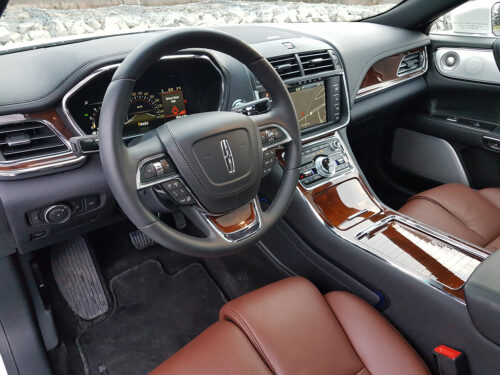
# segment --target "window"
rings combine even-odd
[[[192,26],[210,26],[228,24],[255,23],[279,23],[356,21],[374,16],[386,12],[404,0],[91,0],[10,0],[6,9],[0,20],[0,53],[4,50],[40,45],[49,42],[63,42],[70,39],[91,38],[95,36],[156,30],[173,27]]]
[[[462,35],[491,37],[493,36],[500,37],[500,4],[499,0],[471,0],[437,19],[432,26],[430,32],[434,34]]]

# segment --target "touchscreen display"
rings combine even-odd
[[[289,90],[292,101],[294,105],[301,130],[308,128],[327,122],[327,117],[325,93],[325,86],[324,81],[322,81],[291,88]]]

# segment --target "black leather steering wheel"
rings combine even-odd
[[[116,71],[104,97],[99,123],[100,154],[105,175],[116,200],[130,220],[142,231],[158,243],[168,248],[185,254],[197,256],[218,256],[233,253],[245,246],[255,242],[284,215],[297,185],[301,156],[300,130],[291,100],[284,83],[269,63],[253,48],[240,40],[223,32],[207,29],[182,29],[163,33],[139,46],[130,53]],[[208,112],[192,115],[171,121],[147,133],[138,144],[126,146],[121,138],[128,110],[130,97],[136,82],[148,68],[162,57],[189,48],[200,48],[220,51],[233,57],[245,64],[267,90],[272,100],[272,107],[267,113],[251,116],[230,112]],[[161,186],[172,194],[179,188],[179,197],[192,197],[177,201],[182,212],[203,232],[205,237],[197,237],[185,234],[159,220],[139,199],[138,190],[156,185]],[[262,174],[263,153],[279,144],[285,147],[286,159],[280,186],[272,203],[264,212],[261,208],[257,196]],[[145,178],[144,168],[154,162],[161,175]],[[262,147],[261,129],[266,129],[274,140]]]

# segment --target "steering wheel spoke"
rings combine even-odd
[[[195,208],[191,207],[183,209],[183,212],[200,228],[207,238],[221,238],[226,241],[231,243],[243,240],[255,234],[261,229],[262,223],[262,211],[258,199],[254,198],[251,202],[237,209],[223,215],[212,215],[202,212]]]

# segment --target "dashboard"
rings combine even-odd
[[[223,77],[218,68],[207,55],[179,55],[162,59],[149,68],[137,83],[132,93],[127,117],[124,124],[123,135],[124,139],[134,138],[160,126],[166,122],[192,114],[218,110],[221,106],[222,101]],[[76,130],[82,135],[98,135],[99,117],[104,94],[118,65],[111,65],[98,70],[75,86],[66,96],[63,102],[63,107]]]
[[[139,33],[97,39],[0,56],[0,78],[7,88],[0,98],[0,126],[8,132],[24,131],[31,139],[30,145],[3,141],[6,135],[0,133],[0,232],[10,234],[0,237],[11,240],[2,247],[4,252],[15,251],[28,252],[104,225],[120,215],[102,172],[99,154],[78,152],[73,143],[74,138],[98,140],[100,110],[104,95],[115,71],[130,51],[151,36]],[[270,62],[288,87],[302,131],[302,142],[311,142],[311,147],[303,150],[304,165],[301,169],[301,182],[306,190],[322,182],[316,172],[321,166],[312,165],[307,159],[327,148],[321,141],[349,124],[357,111],[366,107],[366,117],[380,105],[375,88],[361,98],[357,94],[361,88],[368,90],[372,81],[362,82],[365,76],[381,77],[381,69],[368,70],[378,61],[389,57],[393,63],[391,70],[397,69],[400,59],[391,58],[394,54],[425,47],[430,42],[424,34],[365,23],[324,23],[311,25],[292,24],[275,26],[245,25],[219,28],[249,43]],[[210,50],[187,50],[180,54],[164,57],[150,67],[137,82],[131,97],[127,116],[124,120],[123,139],[132,139],[177,118],[203,112],[231,109],[234,105],[254,102],[268,95],[244,65],[229,56]],[[54,205],[64,206],[70,218],[63,223],[47,223],[41,214]],[[423,70],[412,76],[421,88]],[[8,159],[5,150],[17,147],[10,155]],[[340,152],[335,162],[341,163],[343,156]]]

